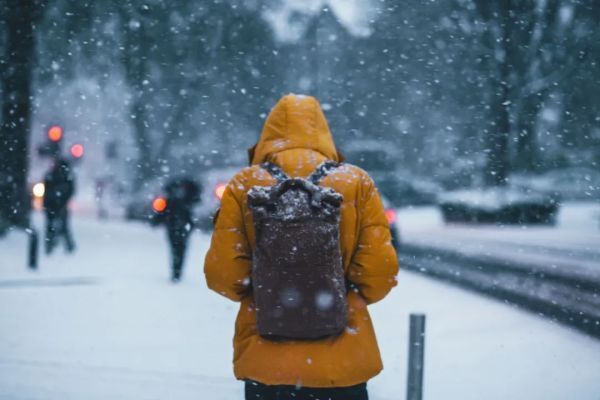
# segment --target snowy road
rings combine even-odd
[[[401,262],[408,269],[496,297],[503,301],[508,300],[576,328],[600,339],[600,204],[591,202],[568,202],[561,205],[556,226],[504,226],[461,224],[444,224],[439,211],[436,207],[422,207],[400,210],[399,217],[402,242]]]
[[[81,218],[74,223],[79,249],[73,257],[58,253],[50,258],[42,257],[39,272],[25,270],[25,236],[18,232],[0,240],[0,400],[24,399],[242,399],[242,385],[234,380],[231,369],[233,324],[237,305],[207,290],[203,281],[202,263],[209,237],[198,234],[194,235],[184,281],[175,287],[168,282],[167,255],[163,232],[139,225],[116,222],[103,223]],[[369,384],[372,400],[404,399],[407,347],[408,313],[425,312],[428,318],[426,344],[425,399],[531,399],[561,399],[600,400],[600,342],[572,330],[503,304],[403,271],[399,276],[399,285],[388,298],[371,307],[386,369]]]

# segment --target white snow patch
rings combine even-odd
[[[318,308],[322,310],[326,310],[330,308],[333,304],[334,298],[333,294],[329,292],[322,291],[316,294],[315,302]]]
[[[278,40],[284,42],[293,42],[299,40],[304,34],[312,18],[323,12],[332,12],[343,27],[352,35],[360,37],[370,36],[371,32],[371,23],[375,16],[375,10],[370,0],[285,0],[275,8],[270,8],[263,13],[263,17],[271,26]]]

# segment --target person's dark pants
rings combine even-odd
[[[168,237],[171,249],[172,267],[172,280],[178,280],[181,278],[182,271],[190,230],[187,225],[177,225],[167,225],[167,229]]]
[[[59,209],[46,209],[46,215],[47,221],[46,230],[45,245],[46,253],[51,253],[56,246],[58,241],[62,238],[64,239],[66,248],[68,252],[72,252],[75,247],[69,224],[69,214],[66,207]]]
[[[368,400],[368,395],[366,383],[348,387],[320,388],[312,388],[304,387],[298,388],[294,386],[280,385],[265,385],[261,383],[253,381],[245,381],[245,399],[248,400]]]

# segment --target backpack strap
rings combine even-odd
[[[265,162],[261,164],[260,163],[261,169],[262,168],[268,172],[275,178],[278,183],[287,180],[291,178],[277,165],[273,163],[269,162]]]
[[[311,175],[306,179],[317,186],[320,182],[320,181],[341,164],[337,162],[332,160],[327,160],[319,165]]]

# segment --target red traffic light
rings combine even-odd
[[[57,142],[61,140],[63,135],[63,130],[61,126],[56,125],[49,127],[48,134],[48,138],[53,142]]]
[[[155,198],[152,204],[152,207],[155,212],[160,213],[161,213],[166,210],[167,206],[167,202],[165,198],[161,197],[156,197],[158,198]]]
[[[81,158],[84,154],[84,149],[83,145],[79,144],[75,144],[71,146],[70,151],[71,155],[76,158]]]

